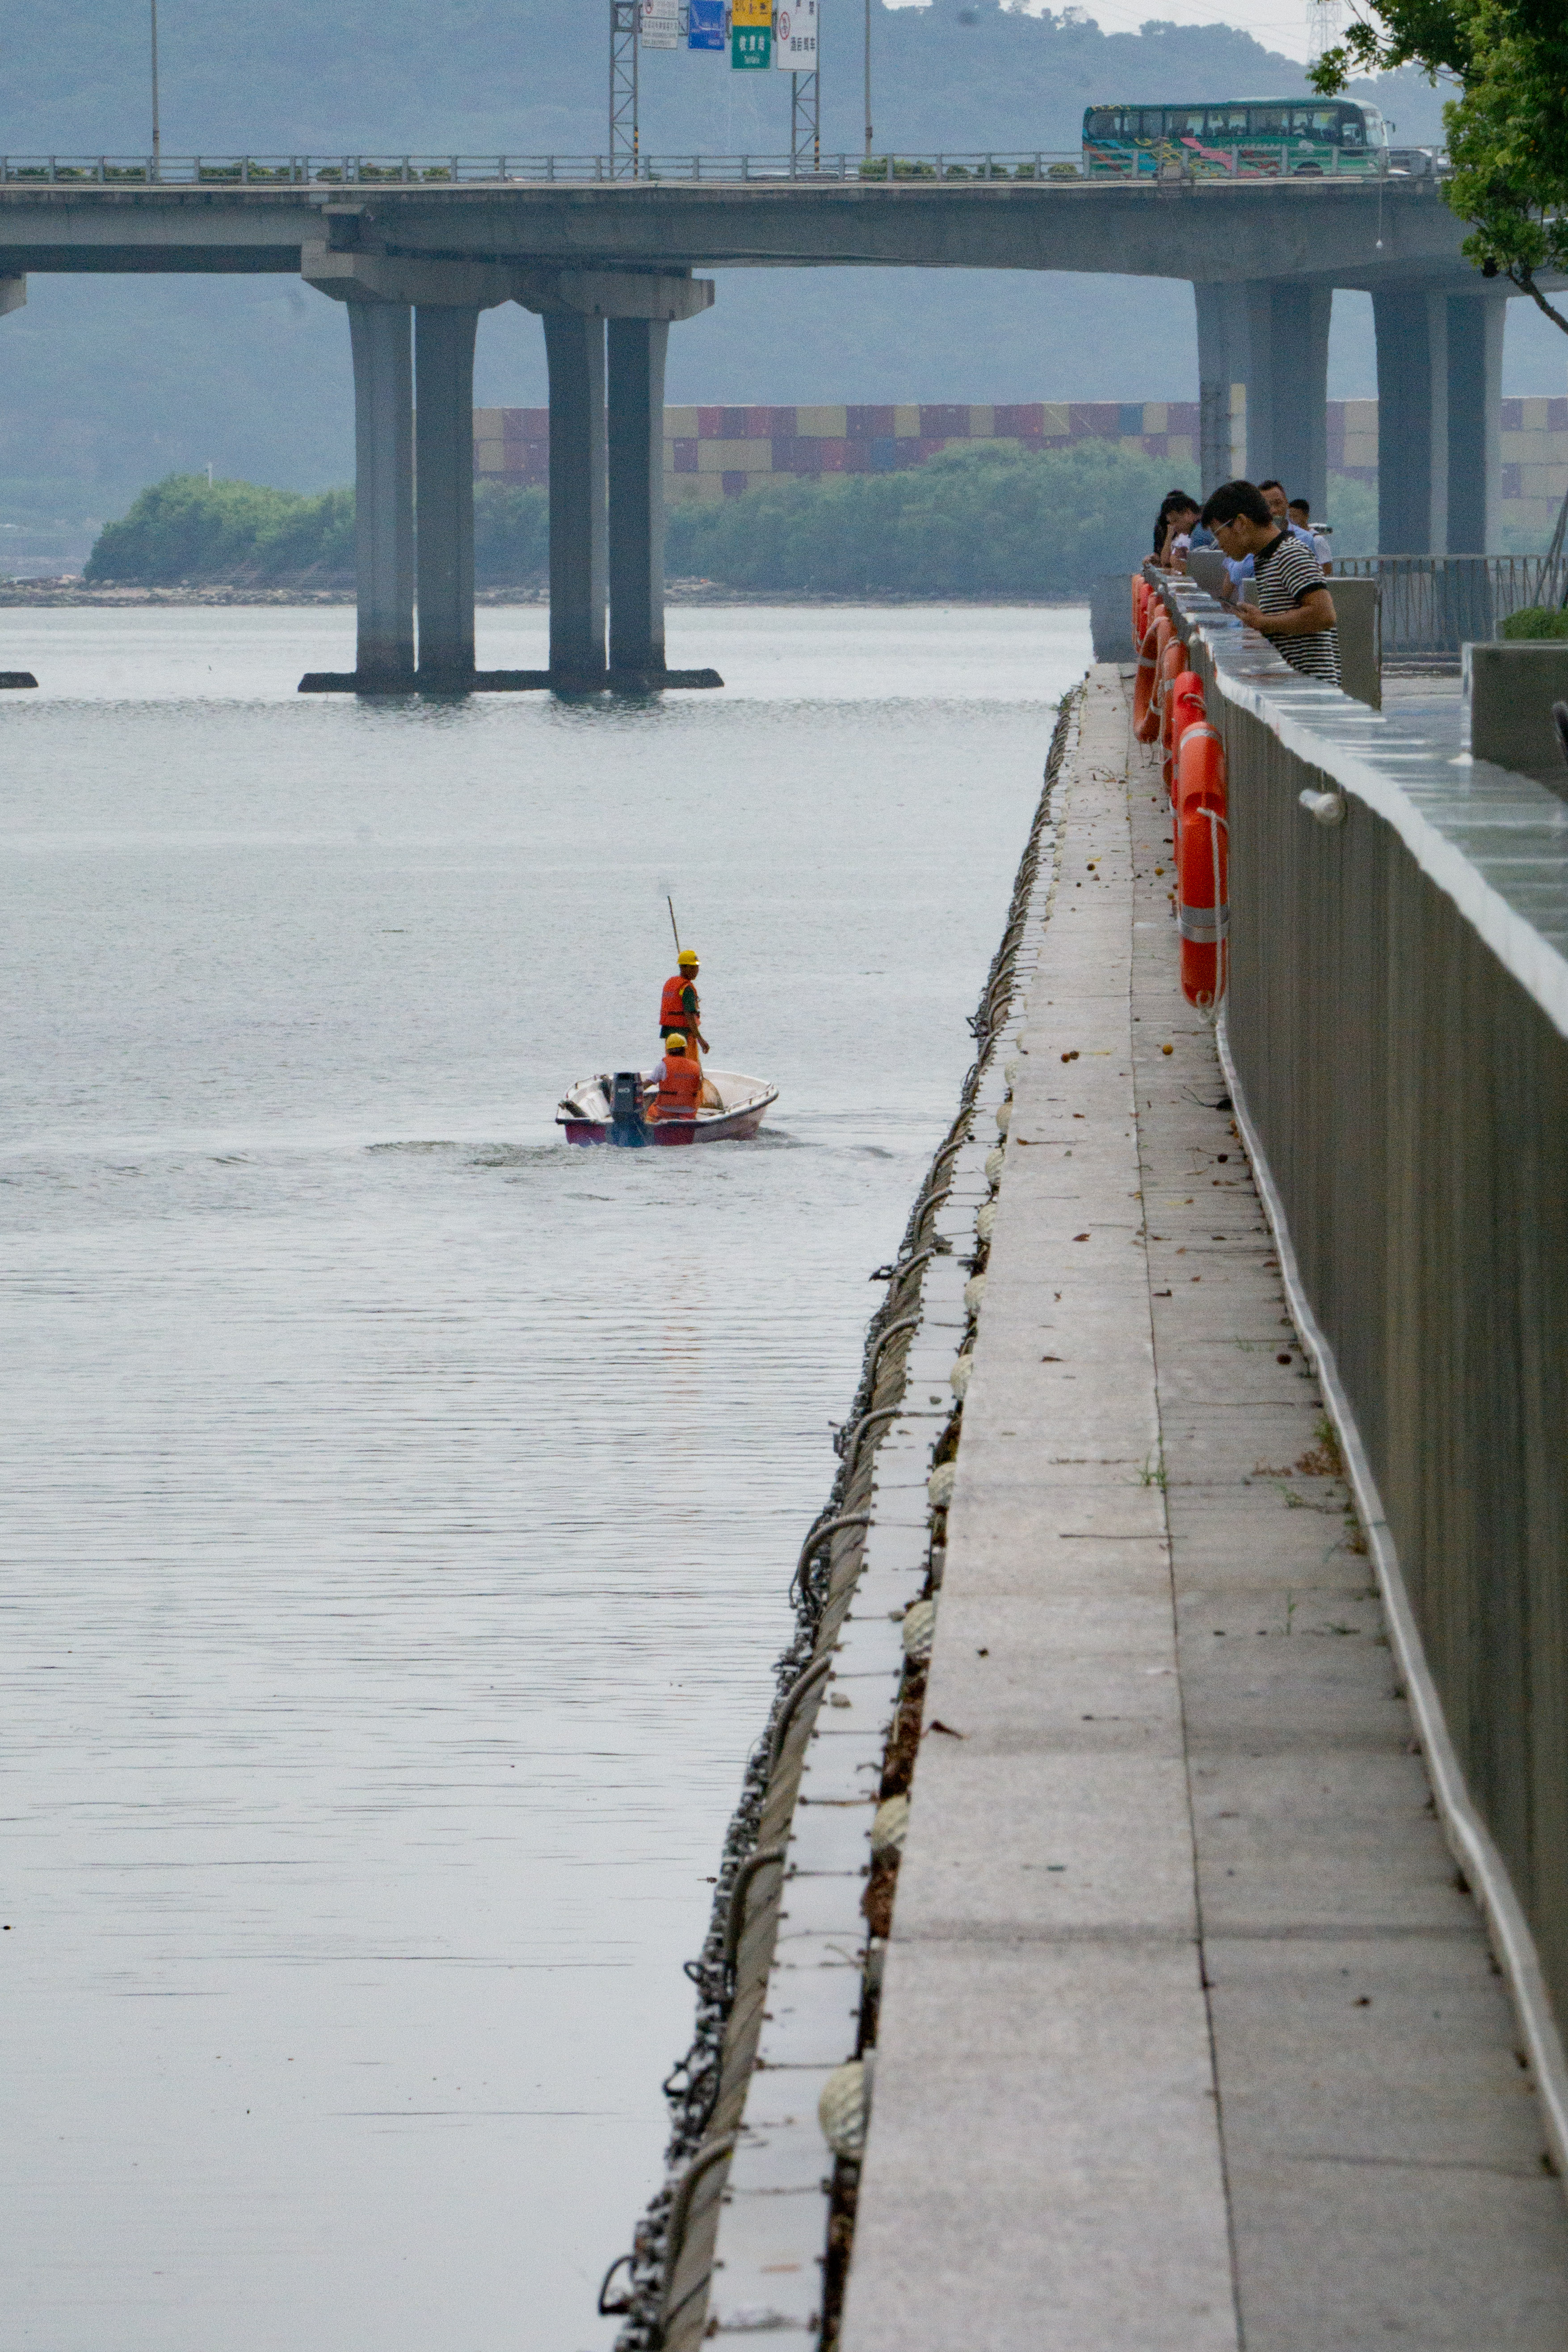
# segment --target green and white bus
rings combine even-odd
[[[1156,175],[1163,165],[1179,165],[1194,176],[1238,178],[1356,174],[1388,169],[1388,127],[1377,108],[1347,100],[1289,100],[1163,105],[1127,105],[1089,108],[1083,119],[1083,166],[1088,176],[1144,177]]]

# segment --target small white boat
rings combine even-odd
[[[636,1072],[604,1073],[578,1084],[558,1106],[557,1123],[565,1129],[565,1140],[574,1144],[670,1145],[747,1139],[756,1135],[767,1108],[777,1099],[778,1090],[763,1079],[703,1066],[703,1102],[694,1118],[655,1119],[643,1108],[643,1076]]]

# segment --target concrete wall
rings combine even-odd
[[[919,404],[666,407],[664,441],[666,498],[711,499],[741,494],[764,476],[891,471],[916,465],[950,446],[995,439],[1026,448],[1060,448],[1088,438],[1107,439],[1126,449],[1171,462],[1173,482],[1197,484],[1199,405],[1196,402],[1096,403],[1047,402],[1007,405]],[[1506,525],[1527,526],[1545,539],[1568,486],[1568,398],[1534,397],[1502,401],[1502,519]],[[485,408],[475,411],[475,469],[477,478],[543,485],[548,467],[548,412],[544,409]],[[1378,479],[1378,403],[1373,399],[1328,403],[1328,469],[1370,485]]]

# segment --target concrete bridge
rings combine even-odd
[[[544,184],[505,181],[408,184],[357,179],[350,158],[328,183],[137,184],[84,179],[0,184],[0,310],[17,306],[29,273],[295,273],[349,307],[355,383],[359,623],[356,672],[337,683],[363,690],[459,689],[474,685],[471,375],[479,312],[513,299],[544,317],[551,404],[551,667],[549,676],[509,675],[494,684],[665,681],[660,432],[668,329],[712,301],[702,268],[907,267],[1109,272],[1189,279],[1197,304],[1205,486],[1241,471],[1279,475],[1322,506],[1326,490],[1326,371],[1331,300],[1335,288],[1370,292],[1376,323],[1381,431],[1379,545],[1390,551],[1484,552],[1493,537],[1505,287],[1485,281],[1461,257],[1464,230],[1431,179],[1120,183],[1100,180]]]

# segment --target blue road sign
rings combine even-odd
[[[689,50],[723,52],[726,47],[724,26],[724,0],[689,0],[688,47]]]

